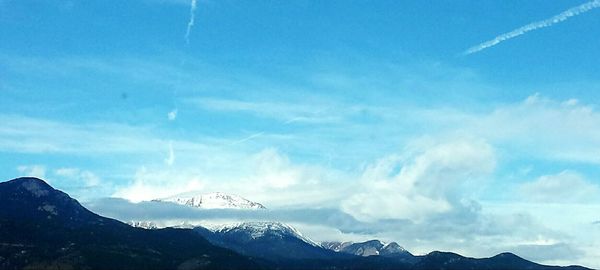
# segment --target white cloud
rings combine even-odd
[[[56,169],[54,172],[57,176],[73,178],[78,176],[80,172],[80,170],[76,168],[58,168],[60,169]]]
[[[550,99],[538,94],[533,94],[521,102],[498,105],[489,112],[477,113],[468,113],[458,110],[441,109],[428,111],[424,110],[417,112],[415,116],[428,124],[439,128],[439,133],[454,136],[473,136],[483,138],[496,147],[508,153],[504,158],[534,158],[545,160],[578,162],[600,164],[600,134],[600,115],[593,106],[585,104],[574,99],[568,99],[563,101]]]
[[[131,183],[118,189],[113,195],[113,197],[118,197],[127,199],[133,202],[145,201],[172,196],[172,195],[196,190],[202,190],[204,186],[203,180],[197,175],[189,175],[188,173],[169,170],[149,170],[145,167],[140,167],[135,173],[134,179]]]
[[[585,203],[598,202],[600,197],[600,187],[588,181],[581,175],[572,171],[565,171],[554,175],[545,175],[540,177],[534,181],[525,183],[520,186],[519,191],[523,199],[536,202],[549,203],[555,203],[576,202]]]
[[[21,165],[23,166],[18,166],[17,169],[23,176],[30,176],[35,177],[46,180],[46,167],[43,165]]]
[[[331,168],[292,162],[285,154],[274,148],[266,148],[253,155],[245,165],[247,169],[243,170],[242,175],[234,188],[243,189],[254,198],[268,207],[296,207],[317,206],[324,207],[331,206],[351,192],[354,186],[353,180],[343,173]],[[345,184],[340,186],[340,182]]]
[[[178,110],[176,109],[171,110],[173,111],[168,112],[167,116],[168,120],[172,121],[176,120],[178,112]]]
[[[102,182],[100,178],[95,174],[90,171],[86,170],[82,170],[77,168],[59,168],[54,171],[54,174],[60,178],[61,178],[63,185],[72,188],[82,188],[84,189],[99,186]]]
[[[488,136],[502,143],[511,144],[529,152],[544,158],[585,162],[600,163],[600,157],[596,154],[600,149],[600,115],[590,106],[580,104],[572,99],[563,102],[547,99],[535,94],[521,104],[503,107],[498,109],[492,114],[482,120],[480,128],[490,131]]]
[[[284,154],[273,148],[267,148],[252,154],[235,154],[224,151],[217,155],[195,155],[190,153],[172,166],[144,166],[137,170],[133,181],[125,185],[119,186],[113,196],[135,201],[149,200],[191,191],[203,193],[214,192],[224,192],[236,194],[251,200],[259,202],[269,207],[312,205],[318,205],[325,206],[348,193],[347,189],[333,183],[343,178],[337,174],[335,170],[314,166],[295,164]]]
[[[280,155],[276,149],[270,148],[262,151],[255,155],[253,158],[256,165],[256,173],[254,177],[256,181],[266,184],[268,188],[273,188],[277,189],[288,188],[295,185],[300,181],[303,180],[302,170],[291,165],[289,159],[285,156]]]
[[[342,209],[346,212],[361,220],[396,219],[409,219],[419,221],[433,214],[445,213],[465,203],[464,199],[469,197],[468,187],[476,183],[482,175],[487,175],[494,170],[496,162],[493,148],[485,142],[480,140],[456,140],[447,142],[436,143],[417,150],[408,157],[391,156],[380,160],[366,169],[363,176],[361,191],[342,202]]]
[[[175,160],[175,153],[173,147],[173,141],[169,142],[168,153],[168,155],[166,159],[164,160],[165,162],[168,166],[172,166],[174,164]]]

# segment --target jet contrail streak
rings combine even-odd
[[[187,28],[185,36],[186,44],[189,44],[190,41],[189,38],[192,27],[193,28],[195,21],[195,12],[197,5],[197,0],[191,0],[190,13],[190,18],[187,25]]]
[[[258,132],[260,133],[256,133],[249,136],[240,140],[234,142],[229,145],[231,146],[236,145],[247,141],[253,139],[253,138],[258,137],[264,134],[266,132]]]
[[[570,18],[586,12],[596,8],[600,8],[600,0],[594,0],[569,9],[564,11],[559,14],[552,17],[544,20],[531,23],[516,29],[510,32],[502,34],[498,36],[493,39],[472,47],[466,50],[463,54],[466,55],[472,54],[483,50],[489,48],[509,39],[515,38],[528,32],[536,30],[542,28],[548,27],[553,25],[564,21]]]

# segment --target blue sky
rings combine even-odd
[[[139,202],[192,190],[232,192],[262,203],[278,211],[314,211],[324,222],[292,220],[319,241],[331,237],[358,239],[374,237],[397,241],[418,254],[441,248],[473,256],[487,256],[507,250],[542,262],[564,264],[578,263],[596,267],[600,240],[600,167],[599,64],[600,2],[572,1],[198,1],[188,43],[184,37],[190,18],[190,0],[70,1],[0,0],[0,176],[7,180],[23,175],[36,175],[92,206],[110,197]],[[468,49],[529,24],[545,20],[586,3],[590,7],[563,20],[536,29],[471,54],[463,53]],[[341,225],[331,221],[331,213],[352,220]],[[413,224],[400,233],[392,224]],[[555,218],[557,211],[568,217]]]

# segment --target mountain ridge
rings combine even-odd
[[[511,253],[502,253],[489,258],[468,258],[455,253],[435,251],[425,255],[405,257],[383,256],[361,256],[342,254],[313,245],[298,238],[297,230],[278,226],[264,226],[260,234],[252,235],[252,226],[238,226],[222,229],[214,232],[205,228],[185,229],[170,228],[149,230],[130,226],[117,220],[103,217],[88,210],[64,192],[54,189],[41,179],[26,177],[0,183],[0,269],[170,269],[348,269],[447,270],[585,270],[589,268],[578,266],[547,266],[528,261]],[[374,240],[363,242],[381,248],[390,246]],[[216,245],[219,240],[223,246]]]
[[[232,251],[215,246],[191,230],[186,230],[169,228],[157,230],[146,230],[129,226],[119,221],[100,216],[88,210],[65,193],[53,188],[41,179],[29,177],[24,177],[0,183],[0,269],[158,269],[179,269],[183,267],[191,269],[219,269],[260,268],[255,262]]]
[[[297,230],[293,227],[284,223],[276,222],[244,222],[240,223],[225,225],[209,229],[202,227],[195,228],[195,231],[202,235],[212,243],[219,246],[231,249],[242,254],[269,260],[302,259],[325,259],[331,257],[336,257],[336,254],[324,249],[315,242],[304,236]]]

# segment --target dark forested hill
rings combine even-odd
[[[176,229],[147,230],[135,228],[115,220],[99,216],[82,207],[78,202],[62,192],[54,189],[42,180],[35,178],[21,178],[0,183],[0,269],[224,269],[246,269],[257,268],[253,261],[226,249],[214,246],[192,230]]]

